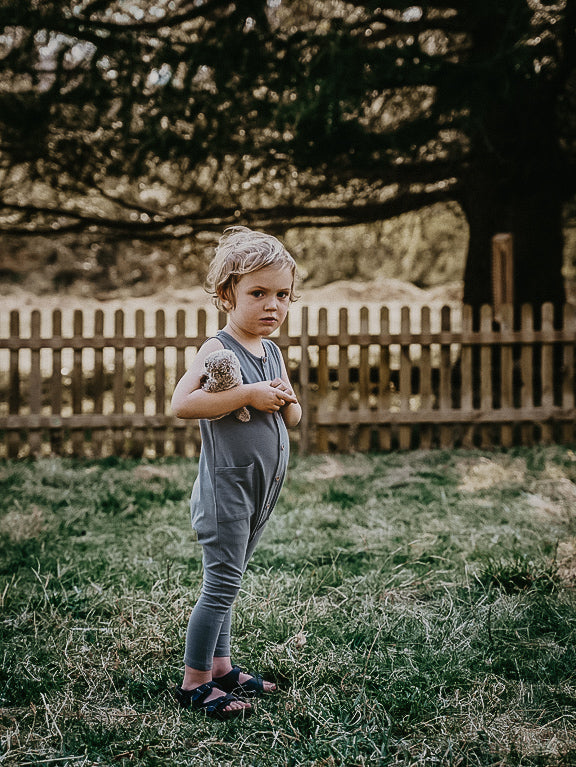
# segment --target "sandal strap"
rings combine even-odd
[[[231,670],[224,675],[220,677],[215,677],[212,681],[216,683],[231,684],[238,684],[239,680],[239,675],[244,671],[240,666],[234,665]]]
[[[193,707],[197,707],[202,706],[206,698],[211,692],[215,684],[211,681],[198,686],[190,691],[190,696],[191,702]]]
[[[207,702],[206,699],[214,688],[220,689],[214,681],[210,681],[194,689],[191,696],[192,708],[203,708],[210,712],[224,708],[232,702],[236,702],[240,699],[236,695],[222,691],[221,695]]]
[[[241,667],[234,665],[231,670],[226,674],[213,680],[217,686],[223,686],[223,689],[230,689],[246,694],[259,695],[264,692],[263,676],[244,671]],[[251,678],[240,684],[239,677],[240,673],[247,673]]]
[[[239,701],[239,699],[236,695],[227,693],[218,697],[203,705],[207,712],[221,711],[223,709],[231,703]],[[238,709],[239,711],[243,711],[243,709]]]
[[[228,705],[232,703],[242,701],[236,694],[224,692],[213,680],[190,690],[184,690],[177,686],[174,691],[176,699],[182,708],[190,708],[204,711],[207,716],[218,719],[223,720],[241,716],[247,716],[251,713],[251,709],[241,708],[238,707],[227,711],[225,710]],[[221,694],[208,702],[206,699],[215,687]]]

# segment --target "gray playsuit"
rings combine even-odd
[[[289,454],[288,434],[282,416],[250,408],[251,421],[241,423],[232,414],[217,420],[200,419],[202,442],[198,476],[193,487],[191,499],[191,520],[203,549],[203,582],[201,595],[189,619],[184,660],[187,666],[200,670],[211,670],[213,657],[230,657],[230,632],[232,605],[238,593],[242,577],[266,522],[275,506],[285,476]],[[282,374],[280,349],[271,341],[263,338],[265,357],[259,357],[251,353],[225,331],[218,331],[217,336],[226,349],[233,350],[239,359],[244,384],[279,378]]]

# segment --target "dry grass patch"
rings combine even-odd
[[[461,477],[459,488],[462,491],[471,493],[492,488],[498,486],[515,484],[522,485],[526,479],[526,461],[521,458],[510,459],[507,455],[500,456],[496,455],[488,457],[465,458],[459,462],[458,467]]]

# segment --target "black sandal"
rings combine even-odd
[[[233,666],[232,670],[226,674],[220,677],[214,677],[213,681],[219,689],[221,689],[228,693],[232,693],[240,696],[249,697],[258,697],[266,693],[262,676],[245,672],[238,666]],[[245,682],[239,683],[239,677],[240,673],[249,673],[251,678]]]
[[[251,714],[252,709],[247,707],[240,707],[229,710],[225,710],[226,706],[233,702],[240,700],[237,696],[226,692],[222,696],[206,701],[206,699],[214,688],[223,689],[213,681],[211,681],[190,690],[185,690],[178,686],[174,690],[175,697],[180,706],[184,708],[192,707],[194,709],[203,711],[207,717],[222,720],[226,720],[240,716],[247,716]]]

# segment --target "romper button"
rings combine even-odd
[[[277,483],[280,479],[280,477],[278,476],[277,477],[276,475],[275,480]]]
[[[284,445],[281,445],[281,450],[284,450]]]

